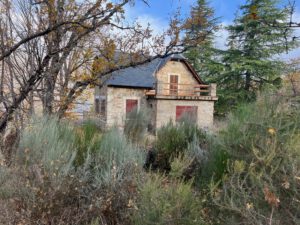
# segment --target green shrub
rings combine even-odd
[[[199,129],[195,123],[191,123],[188,119],[175,124],[171,121],[166,125],[159,129],[157,133],[157,139],[155,144],[155,148],[157,152],[158,157],[157,158],[157,163],[159,168],[164,170],[168,170],[171,161],[180,155],[189,154],[200,154],[201,150],[201,146],[205,146],[207,139],[207,135],[200,129]],[[199,146],[190,146],[194,142]]]
[[[61,122],[60,123],[54,118],[42,118],[38,119],[33,119],[31,122],[22,134],[16,157],[16,161],[19,166],[24,166],[25,171],[26,170],[36,166],[36,170],[43,170],[46,175],[52,178],[51,182],[55,182],[57,186],[62,181],[63,177],[68,176],[73,169],[73,162],[76,155],[76,150],[74,145],[75,139],[74,131],[72,127]],[[50,176],[54,174],[56,176]]]
[[[102,132],[101,131],[96,124],[92,121],[86,121],[85,123],[78,127],[77,128],[75,134],[76,135],[75,140],[75,146],[77,150],[77,154],[75,160],[75,165],[78,166],[83,165],[84,162],[89,153],[94,153],[96,150],[100,148]]]
[[[0,184],[0,202],[6,198],[15,199],[9,211],[12,215],[16,214],[14,223],[35,224],[97,224],[97,217],[99,223],[104,224],[129,224],[129,216],[132,209],[128,202],[136,200],[136,180],[141,172],[143,155],[138,149],[134,148],[118,130],[114,129],[104,134],[100,142],[100,135],[91,123],[80,128],[82,140],[76,140],[79,130],[68,124],[59,122],[54,118],[34,119],[26,128],[21,135],[20,145],[16,157],[16,162],[13,167],[9,169],[9,180],[5,179],[7,173],[0,167],[0,181],[5,180],[4,186]],[[77,148],[82,148],[84,163],[75,164]],[[10,192],[4,192],[11,186]]]
[[[191,158],[186,154],[187,155],[179,155],[178,157],[174,158],[172,162],[171,163],[171,170],[169,174],[169,176],[175,179],[183,179],[184,174],[191,164],[193,159]]]
[[[16,191],[15,187],[13,186],[11,180],[12,182],[11,175],[12,175],[9,169],[4,166],[0,165],[0,199],[9,199]]]
[[[176,180],[169,180],[167,177],[159,175],[150,175],[141,186],[137,206],[132,219],[132,223],[138,225],[184,225],[193,224],[198,225],[205,224],[202,219],[202,211],[201,202],[192,189],[192,184]]]
[[[242,106],[230,116],[228,127],[220,135],[220,144],[219,148],[220,152],[226,151],[230,158],[227,164],[227,172],[219,182],[212,182],[211,191],[212,200],[215,204],[214,208],[220,210],[215,213],[219,215],[218,219],[228,224],[300,224],[300,219],[299,204],[298,199],[300,199],[300,183],[298,179],[300,171],[300,146],[299,142],[300,132],[300,115],[299,111],[291,109],[289,101],[284,98],[275,95],[271,97],[262,96],[256,103]]]
[[[100,147],[95,153],[92,160],[90,161],[96,165],[94,167],[96,172],[94,177],[100,182],[112,182],[122,178],[129,171],[125,171],[133,167],[142,167],[145,157],[142,151],[137,148],[127,141],[126,137],[116,128],[115,128],[104,134],[101,142]]]

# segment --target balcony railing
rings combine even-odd
[[[169,83],[159,83],[157,84],[156,85],[156,89],[150,90],[146,92],[147,97],[148,96],[181,96],[185,97],[203,96],[207,96],[216,97],[216,86],[215,84],[211,84],[207,85],[201,84],[196,85],[194,84],[180,84],[176,85]]]

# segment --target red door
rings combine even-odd
[[[176,75],[170,75],[170,95],[177,95],[178,93],[178,76]]]
[[[187,116],[191,121],[197,122],[197,115],[198,107],[196,106],[176,106],[176,121],[179,121],[183,116]]]
[[[134,99],[127,99],[126,102],[126,117],[127,119],[130,113],[135,111],[136,109],[137,111],[138,104],[138,100]]]

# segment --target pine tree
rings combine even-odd
[[[247,0],[245,5],[240,7],[241,15],[237,16],[233,25],[229,26],[228,30],[230,34],[228,41],[228,49],[223,57],[223,61],[225,72],[218,77],[218,81],[223,91],[222,96],[232,100],[228,101],[234,103],[238,101],[242,101],[255,99],[255,92],[265,86],[274,87],[280,83],[281,68],[283,63],[276,56],[292,48],[296,45],[292,40],[292,29],[286,26],[286,22],[289,16],[287,11],[278,7],[278,0]]]
[[[208,4],[207,0],[198,0],[195,6],[191,7],[190,20],[190,25],[187,30],[187,36],[190,38],[194,36],[199,36],[200,33],[206,36],[206,38],[194,48],[188,50],[185,55],[198,73],[200,74],[202,78],[207,79],[210,75],[215,73],[218,69],[220,65],[217,63],[216,58],[217,50],[213,47],[214,33],[218,28],[218,20],[215,16],[214,10]]]

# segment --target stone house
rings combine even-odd
[[[148,112],[151,119],[148,126],[154,130],[162,126],[171,120],[178,121],[184,114],[190,116],[200,127],[208,129],[213,125],[214,104],[217,99],[216,94],[216,84],[205,84],[184,57],[180,55],[173,55],[163,59],[156,59],[149,63],[136,67],[132,67],[114,72],[102,88],[96,87],[94,98],[95,113],[100,120],[106,127],[117,126],[123,128],[129,113],[136,109],[139,110],[144,109]]]

